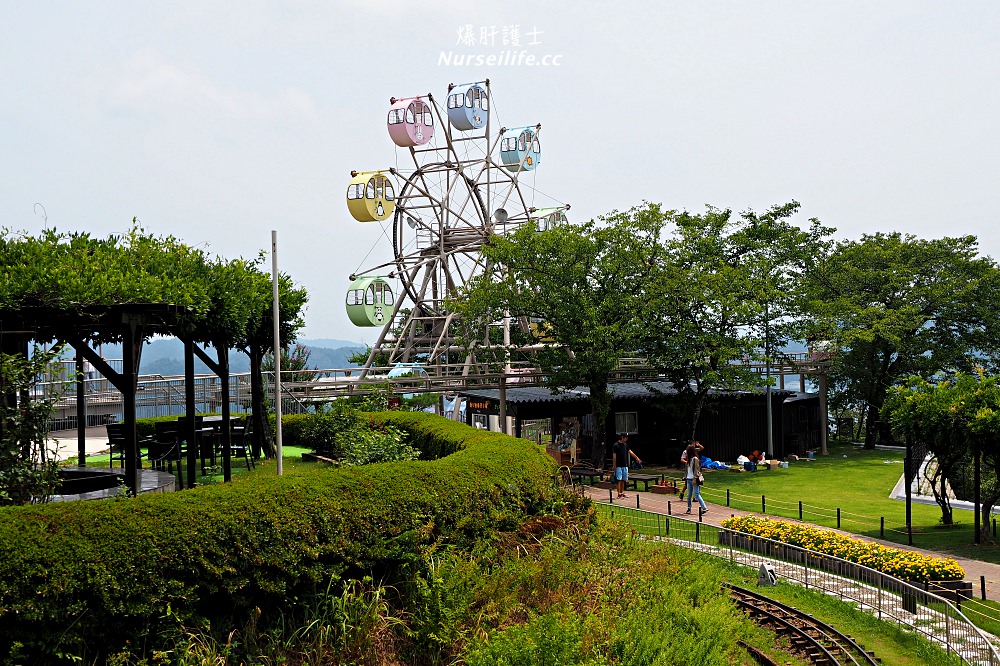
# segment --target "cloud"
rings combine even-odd
[[[267,122],[288,118],[307,119],[317,116],[317,107],[310,94],[293,87],[287,87],[271,95],[267,95],[258,90],[244,90],[218,82],[194,69],[168,62],[160,54],[144,50],[125,62],[121,77],[110,87],[109,102],[112,107],[147,114],[165,116],[191,115],[203,119],[212,119],[229,122]]]

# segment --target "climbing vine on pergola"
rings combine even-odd
[[[82,232],[66,233],[47,229],[37,237],[4,229],[0,235],[0,352],[26,355],[29,343],[55,340],[73,345],[79,358],[86,358],[124,393],[134,393],[143,342],[155,334],[174,335],[185,342],[187,374],[193,375],[193,354],[197,354],[215,373],[228,379],[228,349],[241,348],[250,355],[255,448],[270,452],[259,361],[273,347],[271,275],[262,269],[264,254],[250,260],[215,257],[172,236],[154,236],[134,223],[126,234],[97,238]],[[308,295],[286,275],[279,277],[280,326],[283,345],[293,340],[302,323],[302,312]],[[125,366],[123,373],[116,373],[91,348],[97,344],[123,343]],[[126,483],[132,488],[136,482],[135,463],[126,456]],[[126,404],[125,422],[134,443],[134,404],[131,415]],[[215,360],[204,351],[207,345],[217,350]],[[4,394],[3,401],[27,399]],[[223,461],[228,479],[228,455]],[[222,400],[228,413],[228,399]],[[187,404],[193,410],[193,397]]]

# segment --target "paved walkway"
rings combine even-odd
[[[840,530],[844,534],[855,538],[878,543],[902,550],[909,550],[937,557],[950,557],[959,563],[966,572],[965,580],[973,582],[974,597],[981,598],[981,577],[985,577],[987,599],[1000,601],[1000,565],[907,546],[893,542],[865,537]],[[680,502],[676,495],[666,495],[630,490],[626,492],[627,500],[609,499],[617,493],[595,486],[584,485],[586,495],[599,502],[635,508],[638,497],[639,508],[664,515],[672,514],[697,520],[697,510],[690,517],[684,514],[687,508],[687,501]],[[731,516],[758,515],[762,514],[734,509],[705,501],[710,510],[702,517],[702,522],[717,526],[721,525],[722,520]],[[770,516],[764,516],[791,522],[800,522],[790,518]]]
[[[50,431],[49,436],[55,445],[57,461],[62,461],[78,455],[78,435],[76,430]],[[105,426],[99,426],[85,429],[85,447],[87,455],[95,455],[109,452],[109,442]]]

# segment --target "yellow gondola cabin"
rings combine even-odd
[[[349,185],[346,198],[349,211],[356,220],[363,222],[382,221],[392,216],[395,209],[395,188],[388,172],[382,171],[373,171],[363,172],[351,171],[352,179]]]

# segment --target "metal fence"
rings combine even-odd
[[[158,375],[141,375],[137,381],[136,410],[137,418],[146,418],[182,415],[185,411],[186,382],[184,377],[166,377]],[[123,420],[124,407],[123,396],[106,378],[83,379],[84,394],[86,399],[86,426],[98,426]],[[77,412],[76,393],[76,381],[69,379],[39,383],[35,395],[44,396],[60,395],[50,425],[52,431],[72,429],[76,427],[80,416]],[[199,375],[194,378],[195,405],[197,413],[220,413],[222,408],[222,380],[214,374]],[[238,373],[229,376],[230,410],[235,413],[248,413],[251,409],[250,373]],[[286,414],[304,413],[312,408],[286,389],[282,393],[282,412]],[[272,373],[264,373],[265,400],[269,411],[273,411],[274,403]]]
[[[985,633],[972,623],[955,604],[941,596],[891,576],[845,560],[799,547],[682,518],[625,507],[599,504],[598,508],[616,519],[626,521],[643,534],[700,550],[755,569],[767,564],[780,577],[846,601],[882,620],[893,622],[918,634],[970,665],[1000,665],[996,638]]]

